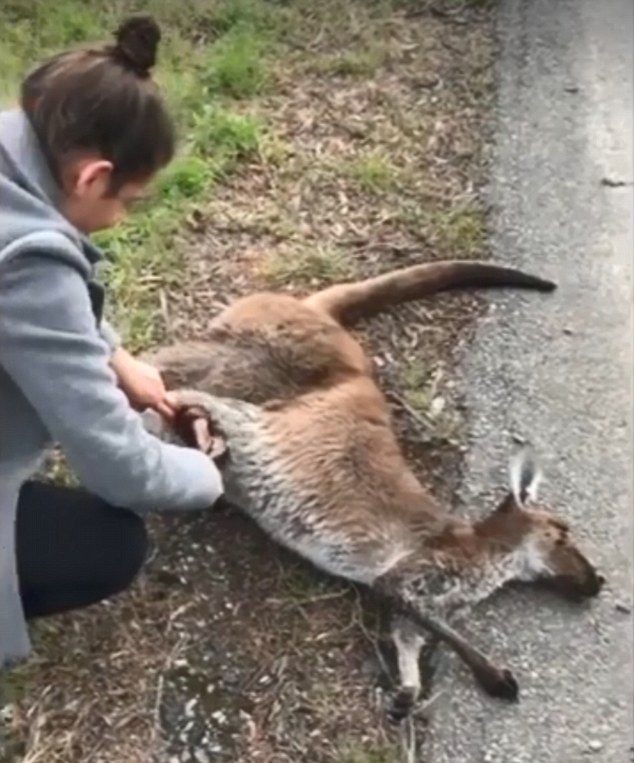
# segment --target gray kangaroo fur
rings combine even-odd
[[[473,261],[447,261],[417,265],[360,282],[336,285],[303,298],[262,292],[237,300],[212,321],[206,342],[174,344],[146,358],[160,370],[182,406],[179,425],[168,426],[157,414],[145,412],[146,427],[164,439],[206,448],[216,434],[222,437],[228,448],[222,467],[227,499],[255,520],[270,537],[328,573],[367,586],[390,604],[400,683],[390,710],[393,720],[403,719],[416,703],[421,687],[419,656],[427,632],[446,642],[462,659],[488,694],[510,700],[518,698],[518,684],[510,670],[500,667],[448,625],[449,620],[511,581],[544,582],[567,597],[581,599],[597,595],[604,580],[577,547],[565,522],[535,505],[540,470],[525,452],[511,462],[511,489],[494,510],[475,523],[453,517],[423,488],[407,464],[392,429],[388,405],[375,380],[371,361],[345,326],[397,304],[449,289],[511,286],[549,292],[557,287],[551,282],[511,268]]]

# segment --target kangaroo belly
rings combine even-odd
[[[296,485],[285,485],[282,479],[269,479],[267,474],[260,472],[256,483],[246,478],[244,472],[232,469],[226,480],[227,498],[255,521],[272,539],[310,562],[318,568],[330,574],[368,585],[398,562],[403,556],[397,548],[375,542],[369,537],[362,541],[358,538],[354,539],[320,516],[319,496],[303,496]]]
[[[231,459],[224,473],[226,497],[257,522],[265,532],[278,542],[331,574],[367,584],[390,569],[408,553],[408,543],[400,525],[378,514],[372,505],[371,486],[366,495],[360,487],[354,461],[346,457],[342,448],[333,448],[333,443],[311,443],[310,432],[306,431],[303,440],[286,439],[282,431],[265,420],[244,422],[233,416],[230,426],[223,422]],[[334,430],[332,438],[340,438],[343,434]]]

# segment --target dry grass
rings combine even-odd
[[[484,216],[477,197],[491,61],[490,17],[468,3],[349,2],[296,0],[280,5],[257,0],[191,3],[188,11],[164,0],[148,4],[171,20],[169,56],[162,73],[189,132],[183,154],[158,185],[155,205],[105,242],[118,258],[108,270],[133,348],[143,348],[167,338],[203,337],[209,321],[231,298],[265,286],[305,292],[320,283],[368,274],[432,258],[484,255]],[[389,763],[411,759],[411,741],[384,723],[383,705],[390,686],[391,652],[383,648],[379,615],[355,588],[325,579],[274,546],[238,514],[222,511],[188,518],[156,517],[150,524],[157,552],[134,589],[108,604],[38,624],[34,659],[13,672],[2,688],[15,713],[5,724],[3,763],[203,763],[207,760],[258,763]],[[392,394],[396,427],[420,475],[441,497],[450,500],[460,467],[460,426],[450,377],[454,345],[468,339],[475,302],[461,295],[406,307],[370,324],[363,335],[384,386]],[[98,25],[88,10],[71,16],[51,38],[58,41],[72,20],[79,36]],[[1,59],[16,73],[16,43],[5,46]],[[222,92],[207,105],[194,99],[202,86]],[[409,729],[419,741],[425,729],[424,712]],[[110,0],[107,18],[125,6]],[[219,49],[211,45],[222,34],[230,35]],[[63,7],[79,8],[79,0],[64,0]],[[13,25],[8,36],[26,35]],[[59,9],[49,17],[61,25]]]

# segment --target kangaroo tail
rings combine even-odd
[[[394,271],[361,281],[329,287],[306,298],[305,303],[314,309],[327,314],[341,323],[351,323],[361,318],[369,317],[397,304],[414,300],[443,291],[455,289],[503,287],[525,288],[545,292],[553,291],[556,287],[555,283],[517,269],[478,261],[451,260],[421,264]]]

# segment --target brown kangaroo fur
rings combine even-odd
[[[406,462],[391,427],[388,405],[374,378],[371,362],[344,324],[402,302],[451,288],[510,286],[552,291],[555,284],[516,270],[485,263],[453,261],[418,265],[357,283],[336,285],[302,299],[280,294],[260,293],[240,299],[220,314],[210,325],[208,341],[164,347],[151,357],[184,408],[176,426],[169,427],[155,415],[146,412],[147,427],[163,438],[198,445],[213,455],[215,433],[229,446],[222,465],[227,499],[247,513],[275,540],[329,573],[366,585],[390,603],[401,684],[392,708],[394,718],[403,718],[421,691],[418,661],[425,630],[449,644],[470,668],[478,681],[490,695],[516,700],[519,687],[510,671],[498,667],[446,623],[450,616],[483,599],[510,581],[550,581],[561,593],[582,598],[597,595],[603,581],[572,540],[565,523],[543,510],[529,509],[540,477],[536,467],[524,454],[512,464],[512,490],[489,516],[473,523],[453,517],[424,490]],[[201,436],[201,421],[209,426]]]

